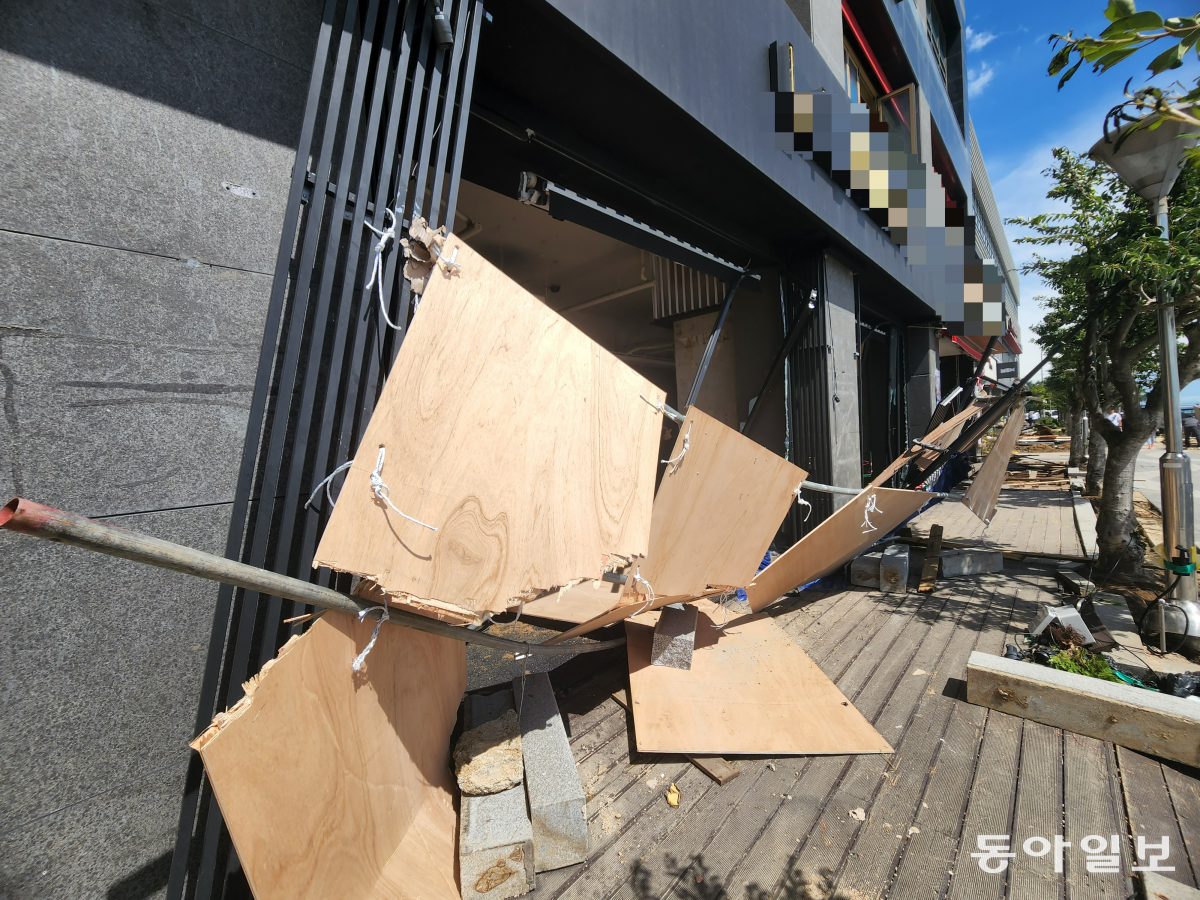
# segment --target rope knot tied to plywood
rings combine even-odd
[[[389,619],[388,608],[385,606],[368,607],[361,609],[358,613],[358,618],[361,623],[367,614],[378,609],[380,616],[376,623],[370,639],[368,643],[352,662],[352,669],[355,673],[360,672],[367,656],[374,647],[382,624]]]
[[[690,432],[693,424],[689,422],[687,433],[684,436],[683,445],[680,453],[671,459],[661,460],[663,464],[671,465],[670,474],[674,474],[681,464],[686,454],[690,448]]]
[[[879,529],[871,522],[869,517],[872,512],[884,513],[877,507],[877,495],[873,492],[869,497],[864,510],[864,519],[862,532],[864,535]]]
[[[801,492],[803,487],[803,482],[794,490],[794,494],[797,503],[806,507],[806,512],[803,521],[807,522],[813,509],[812,504],[801,496]]]
[[[374,249],[374,257],[371,276],[364,288],[369,291],[373,286],[377,286],[380,308],[385,323],[394,330],[400,330],[402,326],[395,323],[389,317],[384,296],[383,278],[383,257],[389,243],[396,238],[396,216],[391,209],[385,207],[384,212],[387,225],[383,230],[378,229],[364,219],[363,224],[379,238]]]
[[[648,598],[638,612],[634,614],[635,616],[644,613],[656,601],[655,593],[652,586],[649,581],[640,576],[640,564],[634,574],[634,582],[646,586]]]
[[[386,451],[384,446],[380,446],[376,466],[370,477],[370,482],[374,496],[403,518],[407,520],[436,532],[437,528],[410,516],[401,511],[390,499],[390,490],[387,484],[383,481],[382,474]]]

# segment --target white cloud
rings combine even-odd
[[[982,63],[978,69],[968,69],[968,96],[971,98],[978,96],[994,78],[995,72],[994,68],[990,64],[986,63]]]
[[[966,29],[966,34],[968,49],[972,51],[976,51],[980,50],[997,37],[994,33],[988,32],[976,32],[968,25]]]

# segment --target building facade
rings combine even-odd
[[[353,453],[414,308],[393,247],[381,255],[384,319],[369,277],[385,209],[447,226],[523,286],[667,391],[672,406],[694,404],[808,470],[813,481],[859,488],[924,431],[939,402],[973,372],[992,336],[999,363],[1019,353],[1017,277],[969,117],[964,7],[954,0],[691,0],[502,0],[326,0],[316,3],[119,0],[48,5],[22,0],[0,10],[0,133],[10,151],[0,163],[1,374],[5,377],[5,491],[291,574],[337,585],[310,563],[324,513],[303,506],[314,485]],[[0,540],[11,595],[5,610],[0,896],[241,896],[245,885],[188,741],[291,633],[281,602],[6,534]],[[837,156],[780,147],[776,105],[781,95],[820,95],[870,121],[925,193],[898,206],[837,169]],[[960,236],[959,269],[994,267],[1000,329],[947,327],[941,269],[917,263],[893,207]],[[817,525],[835,506],[822,494],[807,519],[798,509],[780,529],[781,547]]]

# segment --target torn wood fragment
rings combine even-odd
[[[918,592],[923,593],[929,593],[934,590],[939,569],[940,563],[943,532],[943,526],[939,524],[931,525],[929,541],[926,547],[925,555]]]
[[[448,766],[449,741],[466,681],[464,643],[406,628],[383,628],[362,672],[351,672],[351,661],[370,639],[374,624],[329,610],[303,636],[293,637],[245,688],[245,696],[194,741],[256,900],[344,897],[377,898],[420,897],[424,900],[457,900],[454,778]]]
[[[434,265],[420,306],[397,357],[318,548],[313,565],[361,574],[389,595],[442,601],[470,612],[502,611],[514,600],[586,577],[597,578],[608,555],[643,556],[648,549],[664,393],[497,269],[452,234],[439,250],[445,258],[456,254],[456,266]],[[386,485],[386,503],[371,484],[381,446],[387,453],[377,479]]]
[[[1024,424],[1024,402],[1020,401],[1012,410],[1004,427],[961,501],[986,525],[990,524],[996,510],[999,496],[1016,443]]]

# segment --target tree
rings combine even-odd
[[[1187,17],[1173,17],[1165,19],[1155,11],[1137,11],[1134,0],[1110,0],[1104,15],[1111,24],[1096,38],[1089,36],[1075,38],[1072,32],[1051,35],[1050,42],[1057,50],[1048,67],[1048,74],[1052,76],[1062,73],[1058,84],[1060,91],[1085,62],[1090,63],[1094,73],[1103,73],[1143,49],[1150,47],[1160,51],[1146,67],[1153,77],[1181,67],[1189,52],[1200,56],[1200,13]],[[1148,84],[1130,93],[1131,78],[1125,85],[1125,100],[1108,111],[1105,121],[1105,131],[1119,128],[1126,123],[1137,121],[1154,112],[1164,119],[1176,120],[1200,129],[1200,118],[1191,107],[1200,101],[1200,77],[1191,89],[1180,83],[1164,88]]]
[[[1177,327],[1186,341],[1180,348],[1179,373],[1184,384],[1200,374],[1200,171],[1188,167],[1180,177],[1171,195],[1171,242],[1164,241],[1149,220],[1148,204],[1105,168],[1058,147],[1053,153],[1056,163],[1045,172],[1054,181],[1048,197],[1065,201],[1067,211],[1011,220],[1034,233],[1016,240],[1044,247],[1069,247],[1073,254],[1058,259],[1036,254],[1023,271],[1039,275],[1057,294],[1044,300],[1047,316],[1036,329],[1042,347],[1066,347],[1066,368],[1074,368],[1074,382],[1083,398],[1093,429],[1099,432],[1107,448],[1097,527],[1101,569],[1140,575],[1143,552],[1131,536],[1135,527],[1132,505],[1134,467],[1139,449],[1163,421],[1162,394],[1158,381],[1159,362],[1155,291],[1162,286],[1174,299]],[[1106,420],[1105,413],[1119,407],[1124,417],[1121,428]]]

